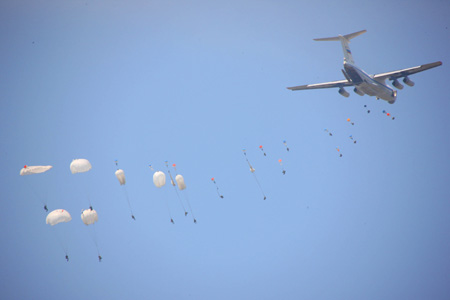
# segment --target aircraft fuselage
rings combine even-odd
[[[346,75],[347,79],[353,83],[356,89],[365,94],[379,98],[387,101],[391,103],[395,102],[397,94],[397,91],[388,86],[382,82],[376,80],[371,76],[359,68],[352,64],[344,61],[344,68]]]

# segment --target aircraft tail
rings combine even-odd
[[[354,64],[354,62],[351,51],[349,47],[350,39],[354,38],[366,32],[366,30],[351,33],[343,36],[341,35],[334,37],[323,38],[313,39],[316,41],[340,41],[341,43],[344,55],[344,62],[348,62],[352,64]]]

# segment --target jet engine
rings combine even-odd
[[[363,92],[359,90],[355,87],[354,90],[355,93],[361,96],[365,95],[364,94]]]
[[[406,76],[403,80],[403,82],[407,85],[411,87],[414,86],[415,83],[412,81]]]
[[[401,88],[402,90],[404,86],[396,79],[392,82],[392,83],[394,87],[395,87],[401,90]]]
[[[338,92],[343,96],[345,97],[349,97],[349,93],[342,87],[341,87]]]

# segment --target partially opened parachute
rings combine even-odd
[[[83,222],[85,225],[89,225],[93,224],[98,221],[98,216],[97,212],[93,209],[84,209],[81,214],[81,218]]]
[[[50,224],[52,226],[62,222],[68,222],[72,220],[71,216],[66,210],[62,209],[58,209],[53,211],[48,214],[46,220],[46,224]]]
[[[166,177],[164,173],[160,171],[158,171],[154,173],[153,177],[153,181],[156,187],[160,188],[165,185],[166,181]]]
[[[119,181],[120,185],[124,185],[126,182],[124,172],[122,169],[118,169],[115,173],[116,176]]]
[[[26,165],[21,169],[20,174],[21,176],[26,175],[36,174],[45,172],[51,169],[53,167],[49,165],[47,166],[28,166]]]
[[[179,175],[176,175],[175,179],[177,183],[179,189],[182,190],[186,189],[186,185],[184,181],[184,179],[182,175],[178,174]]]
[[[92,167],[90,163],[87,159],[74,159],[70,165],[70,171],[71,169],[72,174],[79,173],[87,172],[87,171],[91,170]]]

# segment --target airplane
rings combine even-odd
[[[403,82],[410,87],[414,86],[414,82],[410,80],[408,76],[420,72],[442,65],[441,61],[426,64],[410,68],[394,71],[372,75],[368,74],[356,66],[352,56],[352,53],[349,47],[350,40],[366,32],[366,29],[345,35],[339,35],[335,37],[313,39],[316,41],[340,41],[342,45],[342,49],[344,54],[344,69],[342,69],[343,75],[347,79],[323,83],[312,84],[290,87],[286,88],[293,91],[300,90],[330,88],[337,87],[340,94],[345,97],[349,97],[349,93],[343,87],[354,86],[354,92],[361,96],[365,95],[374,96],[378,99],[382,99],[393,105],[397,97],[397,91],[386,84],[386,79],[391,80],[394,87],[401,90],[404,86],[397,80],[403,77]]]

